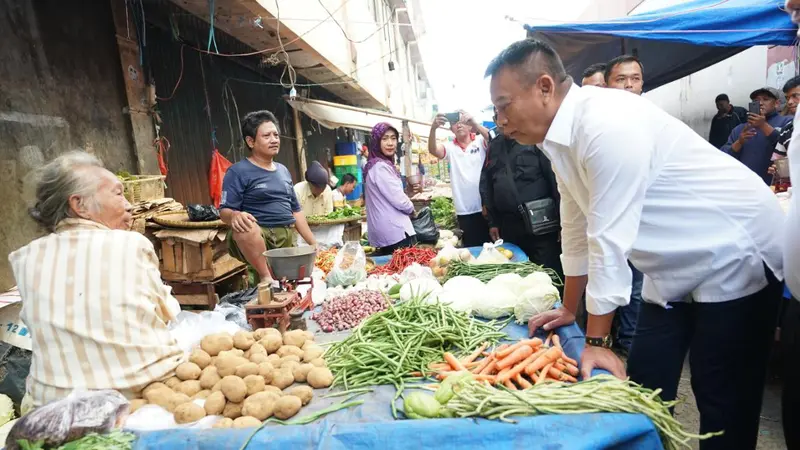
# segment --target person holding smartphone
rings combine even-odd
[[[488,223],[484,217],[479,187],[481,173],[486,157],[490,132],[475,120],[471,115],[463,111],[453,113],[438,114],[432,123],[428,141],[428,152],[441,160],[447,159],[450,165],[450,177],[454,203],[459,227],[463,233],[462,242],[465,247],[481,246],[490,240]],[[448,122],[455,137],[454,141],[443,144],[436,142],[436,130]]]
[[[770,87],[764,87],[754,91],[750,94],[751,102],[748,108],[748,118],[747,123],[739,125],[732,130],[727,142],[721,149],[740,161],[763,179],[766,184],[771,184],[772,176],[769,172],[773,152],[776,146],[781,130],[792,122],[792,118],[780,115],[779,111],[783,96],[777,89]]]

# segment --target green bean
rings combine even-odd
[[[356,388],[358,389],[353,389],[340,391],[324,395],[322,398],[328,398],[339,397],[359,393],[369,393],[374,391],[370,388]]]

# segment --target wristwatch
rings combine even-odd
[[[586,344],[590,346],[599,347],[610,349],[613,342],[610,334],[602,337],[592,337],[586,336],[585,339]]]

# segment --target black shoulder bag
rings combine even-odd
[[[513,169],[512,171],[512,156],[509,152],[506,165],[506,168],[515,200],[518,205],[518,209],[522,217],[526,232],[533,235],[542,235],[558,231],[560,224],[556,202],[552,197],[526,202],[520,202]]]

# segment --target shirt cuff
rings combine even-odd
[[[569,256],[562,254],[560,255],[563,271],[565,276],[582,276],[588,274],[588,256]]]
[[[616,310],[618,307],[623,306],[616,303],[612,301],[592,297],[587,291],[586,298],[586,308],[587,312],[593,315],[603,315],[608,314]]]

